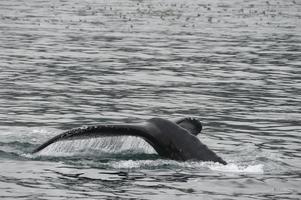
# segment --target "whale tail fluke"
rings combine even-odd
[[[68,131],[62,133],[52,138],[33,150],[33,153],[36,153],[42,150],[48,146],[54,143],[59,141],[70,140],[76,140],[93,138],[109,136],[137,136],[142,138],[151,145],[158,151],[156,143],[159,142],[144,128],[145,126],[137,124],[127,124],[125,125],[109,125],[89,126],[80,128],[72,129]],[[179,118],[172,121],[192,134],[196,135],[201,132],[202,128],[201,123],[197,120],[193,118]]]
[[[52,144],[60,141],[71,140],[79,140],[103,137],[124,136],[134,136],[142,138],[154,148],[154,149],[160,156],[176,160],[186,161],[187,160],[191,160],[212,161],[226,164],[226,162],[219,157],[196,137],[202,131],[202,125],[198,120],[191,118],[184,118],[172,120],[171,121],[160,118],[152,118],[141,124],[107,125],[89,126],[70,130],[62,133],[52,138],[33,150],[33,153],[38,153]]]

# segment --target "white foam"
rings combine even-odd
[[[172,160],[163,160],[159,159],[161,160],[141,160],[133,161],[135,160],[117,161],[113,161],[109,163],[110,166],[116,169],[125,169],[146,168],[150,168],[164,166],[173,166],[173,168],[191,168],[195,169],[208,168],[211,170],[220,172],[231,173],[236,173],[257,174],[262,174],[264,173],[263,166],[262,164],[252,165],[247,165],[245,166],[232,163],[225,165],[219,164],[221,163],[207,162],[180,162]]]
[[[258,174],[262,174],[264,173],[263,166],[262,164],[253,165],[241,166],[232,163],[225,165],[220,164],[216,163],[212,163],[214,164],[209,164],[208,166],[211,170],[223,172],[240,173],[247,173]]]
[[[166,165],[170,165],[178,163],[180,163],[180,162],[169,160],[165,160],[160,159],[156,160],[138,160],[114,161],[110,162],[109,165],[116,169],[127,169],[144,168],[151,168]]]
[[[37,157],[38,156],[33,154],[27,153],[24,153],[20,154],[20,155],[26,158],[28,158],[32,159]]]
[[[128,169],[139,168],[141,167],[141,162],[137,161],[130,160],[126,161],[119,161],[110,163],[113,168],[120,169],[126,169],[124,168]]]

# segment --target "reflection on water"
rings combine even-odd
[[[0,177],[0,198],[18,198],[29,199],[40,198],[41,194],[47,199],[87,198],[91,199],[112,198],[165,199],[170,198],[241,199],[299,199],[301,156],[300,150],[301,114],[301,50],[300,2],[294,0],[290,1],[270,0],[240,1],[203,0],[191,1],[126,0],[48,1],[33,0],[29,1],[1,0],[0,5],[0,149],[1,170]],[[31,157],[29,152],[47,139],[69,128],[106,123],[135,122],[156,116],[168,118],[179,116],[196,116],[204,123],[203,133],[198,137],[231,164],[220,170],[218,165],[203,163],[182,163],[161,160],[157,155],[140,152],[110,155],[95,153],[63,157]]]

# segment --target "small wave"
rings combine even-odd
[[[0,158],[22,158],[22,154],[26,151],[28,151],[32,148],[32,144],[27,142],[11,141],[13,142],[0,142]]]
[[[27,158],[22,157],[19,153],[8,151],[4,151],[0,150],[0,159],[4,159],[17,160],[23,160]]]
[[[12,141],[10,142],[0,142],[0,146],[7,146],[21,149],[22,148],[27,148],[32,146],[32,144],[27,142]]]

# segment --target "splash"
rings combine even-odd
[[[155,153],[154,149],[146,142],[142,139],[137,137],[128,137],[116,136],[114,137],[109,137],[95,138],[79,140],[75,140],[59,141],[50,145],[37,154],[39,155],[54,156],[72,156],[78,154],[84,155],[89,154],[93,154],[97,152],[97,156],[102,153],[106,154],[109,153],[116,154],[122,152],[127,152],[132,151],[143,153]]]

